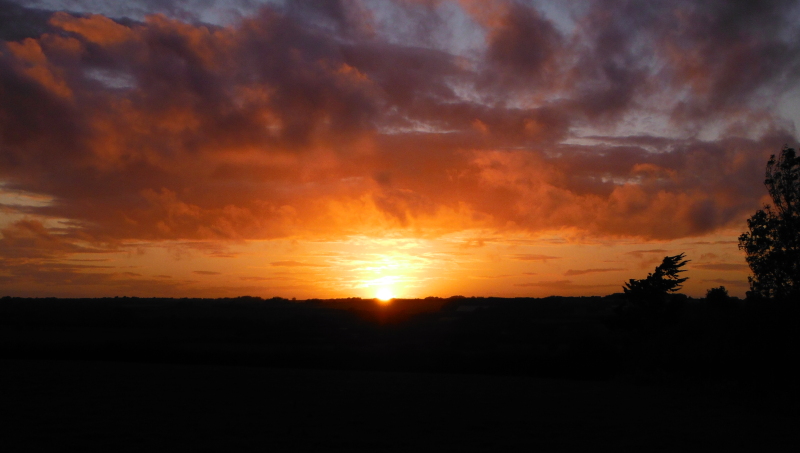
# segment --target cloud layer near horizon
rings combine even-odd
[[[739,223],[763,202],[763,169],[768,155],[795,141],[794,127],[775,106],[796,87],[800,52],[796,2],[640,2],[606,1],[573,5],[560,20],[531,2],[399,1],[367,6],[359,2],[293,2],[284,7],[266,5],[229,25],[212,25],[156,13],[142,20],[30,8],[0,0],[5,12],[0,21],[0,181],[3,192],[43,197],[49,202],[2,206],[6,216],[25,216],[1,229],[0,252],[7,257],[75,252],[74,240],[105,246],[129,240],[239,240],[398,232],[421,237],[475,228],[529,232],[570,229],[594,236],[669,239],[703,235]],[[46,219],[63,219],[60,228],[48,227]]]

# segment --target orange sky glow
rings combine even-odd
[[[0,296],[285,297],[289,298],[604,295],[619,292],[629,278],[643,278],[667,255],[687,253],[685,294],[700,297],[710,288],[724,285],[732,295],[744,297],[749,270],[736,244],[749,216],[769,200],[763,184],[765,161],[785,145],[796,146],[796,124],[800,117],[798,5],[794,2],[629,2],[459,1],[293,2],[213,1],[117,2],[0,0],[0,86]]]

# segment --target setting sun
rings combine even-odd
[[[376,298],[382,301],[388,301],[394,298],[394,296],[390,288],[379,288],[376,294]]]

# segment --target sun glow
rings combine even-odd
[[[382,287],[384,288],[379,288],[376,293],[376,298],[382,301],[386,302],[394,298],[394,295],[391,289],[386,287]]]

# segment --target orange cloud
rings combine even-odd
[[[91,15],[87,17],[76,17],[64,12],[55,12],[50,20],[50,24],[60,29],[80,35],[89,42],[107,46],[121,43],[129,40],[133,38],[134,32],[129,28],[101,15]]]
[[[717,3],[690,8],[659,3],[607,9],[592,5],[577,12],[573,29],[557,23],[534,6],[512,2],[460,2],[465,17],[484,33],[481,51],[470,54],[432,45],[412,45],[393,38],[405,28],[386,31],[367,7],[349,4],[266,6],[228,26],[201,24],[156,14],[139,21],[114,19],[96,14],[49,13],[46,21],[31,11],[29,36],[3,40],[0,55],[0,184],[53,200],[43,206],[4,207],[3,214],[31,219],[3,229],[2,254],[9,257],[78,253],[87,248],[113,247],[127,241],[240,241],[282,238],[326,238],[349,235],[433,237],[472,229],[533,234],[567,230],[583,236],[661,240],[699,236],[736,225],[761,204],[764,157],[796,137],[779,117],[762,111],[758,93],[779,92],[793,73],[800,49],[779,39],[790,24],[779,15],[781,5],[731,6],[732,24],[743,38],[735,40],[717,19],[704,29],[704,18],[717,16]],[[413,21],[415,8],[425,8],[424,20],[450,27],[440,3],[395,2],[398,20]],[[736,132],[728,118],[752,118],[764,127],[759,134],[730,134],[706,140],[696,134],[721,124]],[[673,134],[628,129],[633,118],[662,118]],[[69,221],[68,232],[47,226],[46,218]],[[412,29],[436,36],[428,23],[405,22]]]
[[[598,273],[611,272],[622,271],[627,270],[622,268],[599,268],[597,269],[589,269],[575,270],[571,269],[567,270],[564,274],[566,276],[572,276],[583,275],[591,273]]]
[[[693,267],[700,269],[722,271],[748,271],[750,267],[746,264],[732,263],[710,263],[706,264],[698,264]]]
[[[517,260],[528,261],[547,261],[555,259],[561,259],[561,257],[543,255],[523,254],[519,254],[512,257]]]
[[[331,267],[328,265],[300,262],[292,260],[287,261],[279,261],[271,263],[272,266],[291,267]]]

